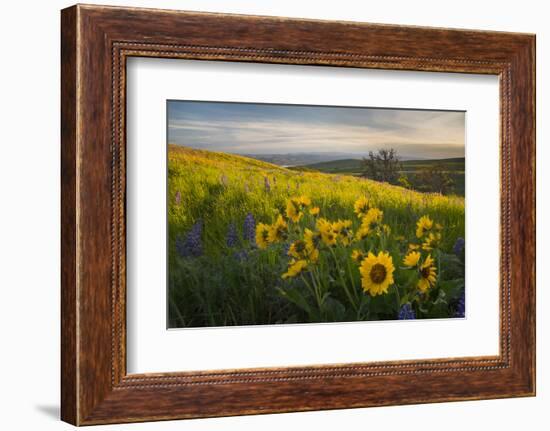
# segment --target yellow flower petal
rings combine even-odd
[[[431,251],[434,248],[438,247],[441,239],[441,234],[439,233],[435,233],[435,234],[430,232],[425,240],[422,245],[422,248],[427,251]]]
[[[420,266],[419,270],[420,278],[418,282],[417,286],[420,291],[424,293],[431,287],[435,285],[437,278],[437,270],[434,264],[434,259],[429,254],[424,261]]]
[[[423,216],[418,220],[417,225],[416,234],[417,238],[421,238],[428,232],[432,229],[433,225],[433,221],[427,216]]]
[[[355,202],[354,207],[354,213],[360,218],[364,217],[366,215],[369,208],[369,203],[367,198],[365,197],[361,197]]]
[[[293,198],[294,199],[289,199],[287,202],[286,210],[285,212],[288,219],[295,223],[296,223],[300,220],[303,215],[303,214],[300,210],[300,204]]]
[[[318,207],[313,207],[309,209],[309,211],[310,215],[317,216],[319,214],[320,210],[320,208]]]
[[[262,223],[259,223],[256,227],[256,236],[255,234],[256,243],[260,249],[265,249],[269,244],[269,238],[268,240],[270,226]]]
[[[286,239],[288,235],[288,226],[287,224],[281,215],[279,215],[275,223],[269,227],[268,236],[268,240],[270,243],[274,243],[282,241]]]
[[[309,197],[305,196],[301,196],[298,198],[298,202],[303,206],[310,206],[311,204],[311,200]]]
[[[408,267],[415,267],[418,263],[420,259],[421,256],[419,252],[416,251],[412,251],[407,254],[403,260],[403,264]]]
[[[291,262],[286,273],[285,272],[282,276],[283,279],[289,278],[293,278],[297,276],[303,271],[307,268],[308,264],[305,260],[299,260],[295,261],[291,261]]]
[[[337,236],[334,232],[332,223],[327,220],[323,218],[317,220],[316,226],[319,231],[322,240],[324,244],[330,246],[334,246],[337,240]]]

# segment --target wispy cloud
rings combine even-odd
[[[424,158],[455,157],[464,155],[464,112],[396,110],[365,108],[318,107],[287,105],[245,104],[225,103],[173,101],[169,103],[168,134],[169,142],[196,148],[235,153],[258,154],[317,152],[343,152],[364,155],[370,150],[392,147],[404,156]]]

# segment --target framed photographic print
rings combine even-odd
[[[167,107],[168,133],[168,328],[215,326],[392,320],[396,319],[465,317],[464,255],[465,239],[464,182],[464,112],[192,101],[169,100]]]
[[[534,35],[79,5],[62,12],[62,420],[80,425],[526,396],[535,395],[535,232]]]

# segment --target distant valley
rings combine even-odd
[[[360,162],[361,159],[368,156],[368,154],[359,154],[340,152],[315,152],[311,153],[298,153],[276,154],[240,154],[240,155],[252,158],[285,167],[306,166],[325,163],[326,162],[333,163],[345,160]],[[411,160],[415,157],[404,156],[400,156],[400,160]]]

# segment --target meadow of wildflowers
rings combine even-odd
[[[459,318],[465,316],[464,275],[464,198],[420,193],[387,184],[349,176],[290,170],[249,158],[170,145],[168,155],[169,297],[169,327],[217,326],[437,318]]]

